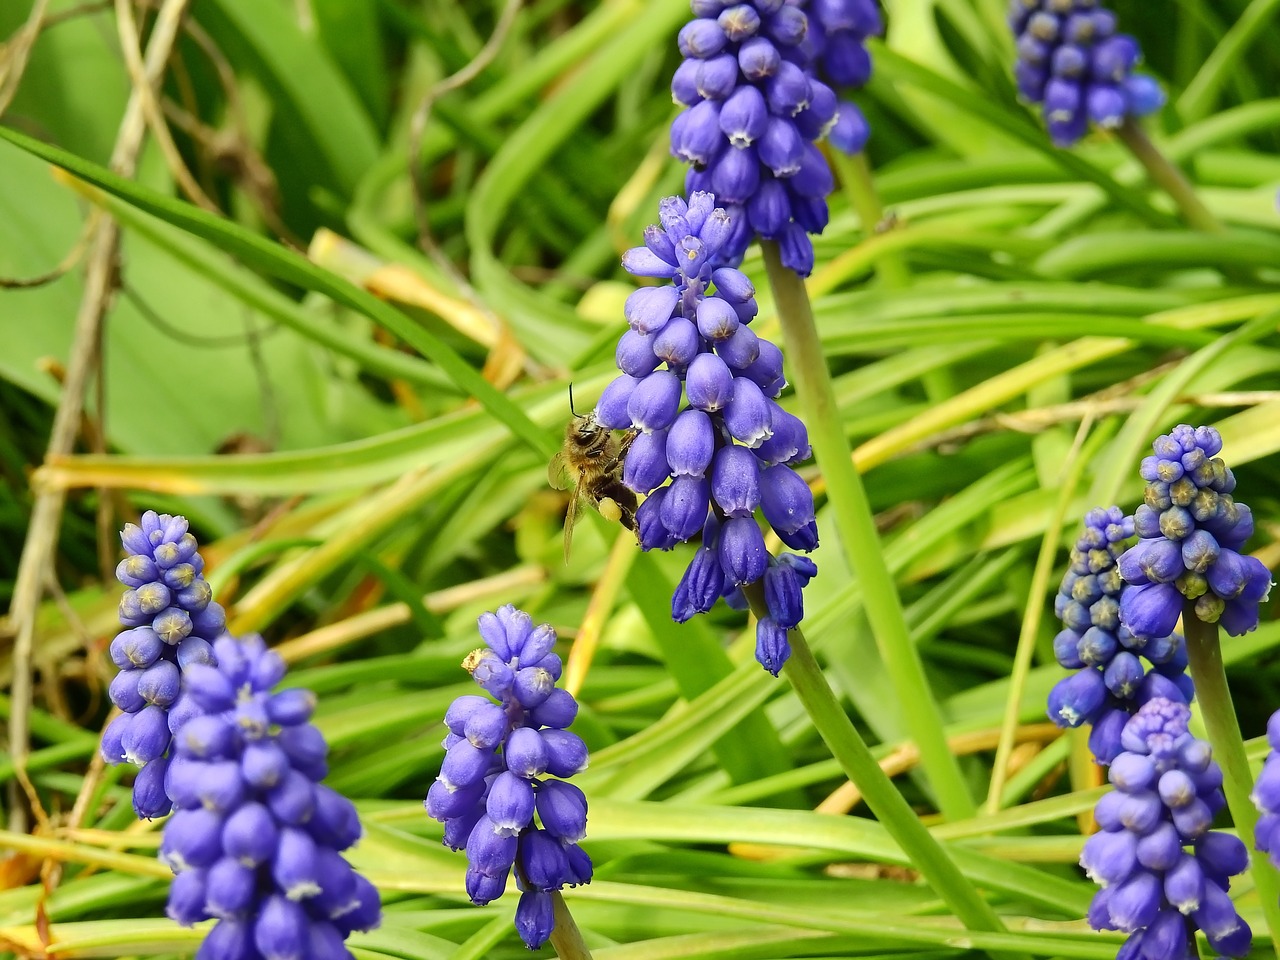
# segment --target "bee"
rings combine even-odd
[[[574,527],[581,516],[580,509],[583,502],[589,504],[608,520],[620,523],[629,530],[635,530],[636,494],[621,482],[625,454],[635,436],[634,431],[629,431],[619,438],[614,431],[600,423],[592,413],[579,416],[573,406],[572,391],[570,387],[570,408],[574,418],[566,427],[564,444],[548,464],[548,477],[552,488],[564,490],[572,488],[564,529],[564,555],[568,563]]]

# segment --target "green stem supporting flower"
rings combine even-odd
[[[1224,233],[1224,227],[1200,199],[1192,185],[1182,173],[1152,142],[1141,125],[1134,118],[1128,117],[1115,132],[1146,170],[1152,181],[1173,199],[1186,223],[1195,229],[1210,233]]]
[[[777,244],[762,240],[767,269],[802,410],[835,519],[836,532],[850,566],[861,585],[865,609],[899,703],[903,705],[902,718],[921,755],[923,768],[932,786],[941,812],[951,821],[972,817],[976,807],[956,759],[946,741],[941,712],[930,688],[918,652],[911,639],[896,586],[886,564],[867,495],[851,455],[803,280],[782,264]]]
[[[968,929],[1005,933],[1005,927],[989,903],[978,893],[940,844],[926,828],[876,760],[866,742],[853,725],[826,680],[802,632],[796,628],[788,633],[792,652],[783,671],[812,722],[844,773],[858,788],[869,808],[950,910]],[[761,582],[743,588],[755,616],[768,616]],[[1014,954],[991,952],[1003,960],[1013,960]]]
[[[550,941],[560,960],[592,960],[592,956],[560,892],[555,890],[552,895],[555,923],[550,936]]]
[[[1247,845],[1252,846],[1258,814],[1250,796],[1254,782],[1224,669],[1217,624],[1202,622],[1194,613],[1194,601],[1185,601],[1183,615],[1183,628],[1187,646],[1190,673],[1195,685],[1196,698],[1214,756],[1223,772],[1223,788],[1237,833]],[[1265,856],[1251,857],[1250,872],[1258,892],[1268,933],[1273,943],[1280,947],[1280,878]]]
[[[828,155],[838,175],[845,194],[851,206],[858,215],[863,231],[864,238],[874,237],[880,229],[884,214],[883,206],[877,193],[865,153],[849,156],[833,148],[828,151]],[[902,289],[910,284],[910,273],[900,253],[895,250],[887,250],[876,258],[875,267],[878,278],[888,289]]]

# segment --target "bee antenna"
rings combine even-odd
[[[571,413],[573,416],[577,417],[576,411],[574,404],[572,388],[572,383],[570,382],[568,386],[569,398]]]

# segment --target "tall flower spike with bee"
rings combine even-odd
[[[645,230],[645,245],[624,253],[623,266],[634,275],[667,279],[670,284],[643,287],[629,296],[624,311],[630,326],[617,343],[616,360],[622,373],[603,392],[593,416],[602,427],[637,431],[625,454],[621,482],[646,498],[636,511],[635,528],[642,549],[670,549],[701,534],[701,544],[673,595],[672,616],[679,623],[710,610],[721,596],[745,607],[742,587],[762,581],[768,612],[757,627],[757,660],[776,676],[790,655],[788,634],[802,619],[802,590],[817,571],[812,560],[793,554],[770,555],[756,516],[757,508],[787,547],[808,553],[819,542],[811,490],[792,466],[811,455],[805,425],[775,402],[785,386],[782,351],[750,329],[757,310],[754,287],[745,273],[722,265],[735,228],[732,216],[708,193],[694,193],[688,202],[671,196],[660,203],[660,223]]]
[[[552,459],[548,467],[549,482],[554,489],[572,489],[564,530],[564,551],[566,564],[569,559],[574,528],[581,516],[580,505],[585,501],[609,521],[620,523],[629,530],[635,530],[636,494],[622,482],[624,455],[636,434],[628,432],[620,439],[616,432],[599,421],[594,412],[579,416],[574,409],[570,385],[570,409],[574,419],[566,427],[564,444]]]

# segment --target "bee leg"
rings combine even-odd
[[[635,506],[623,504],[620,508],[621,512],[619,521],[626,529],[634,531],[636,529],[635,512]]]
[[[618,445],[616,452],[610,457],[602,462],[600,466],[601,473],[614,474],[620,472],[627,452],[638,434],[637,430],[628,430],[624,434]]]
[[[621,507],[616,501],[609,497],[601,497],[597,504],[597,508],[600,514],[607,520],[611,522],[620,522],[623,516]]]
[[[612,506],[613,514],[607,516],[612,522],[618,522],[627,529],[635,530],[635,514],[638,507],[636,494],[620,482],[615,480],[606,484],[600,492],[602,504],[606,499]],[[606,514],[602,506],[601,513]]]

